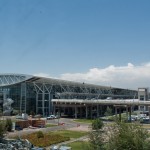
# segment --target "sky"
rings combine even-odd
[[[139,87],[150,87],[150,0],[89,0],[0,0],[0,73],[17,73],[42,76],[95,84],[109,86],[133,89],[137,89]]]

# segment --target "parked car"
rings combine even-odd
[[[109,100],[112,100],[112,97],[108,97],[105,99]]]
[[[54,115],[51,115],[47,117],[47,120],[54,119],[58,118],[58,117]]]
[[[18,115],[20,114],[16,115],[16,119],[23,119],[22,115]]]

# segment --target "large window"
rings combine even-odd
[[[140,95],[140,100],[143,101],[144,101],[144,95]]]

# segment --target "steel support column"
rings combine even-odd
[[[126,106],[126,112],[127,122],[128,120],[128,106]]]
[[[119,107],[119,120],[121,123],[121,107]]]
[[[44,117],[45,115],[45,92],[44,85],[43,83],[42,96],[42,111]]]
[[[93,114],[92,110],[93,112],[93,106],[90,106],[90,118],[92,119]]]
[[[99,105],[97,105],[97,119],[99,116]]]
[[[88,106],[86,106],[86,120],[88,117]]]
[[[77,106],[75,106],[75,117],[77,120]]]
[[[115,107],[115,115],[117,119],[117,107]]]
[[[131,122],[131,109],[132,109],[130,105],[129,110],[129,122]]]
[[[36,115],[38,112],[38,92],[36,92]]]

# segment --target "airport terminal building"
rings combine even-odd
[[[31,112],[35,112],[37,114],[41,114],[44,116],[51,115],[49,114],[56,113],[60,107],[62,111],[63,109],[63,113],[72,114],[74,114],[75,109],[79,109],[78,104],[75,108],[72,103],[73,102],[80,100],[83,102],[88,100],[90,102],[88,106],[93,105],[92,102],[99,99],[104,100],[109,99],[107,100],[122,99],[137,99],[138,97],[138,90],[121,89],[121,88],[112,87],[96,85],[86,83],[82,83],[62,80],[35,76],[20,74],[0,74],[0,100],[1,106],[3,106],[2,104],[8,99],[12,99],[13,101],[12,105],[13,110],[16,110],[21,113],[22,112],[30,114]],[[81,109],[84,107],[79,107],[81,108],[80,113],[88,110]],[[63,103],[58,103],[62,100],[68,101]]]

